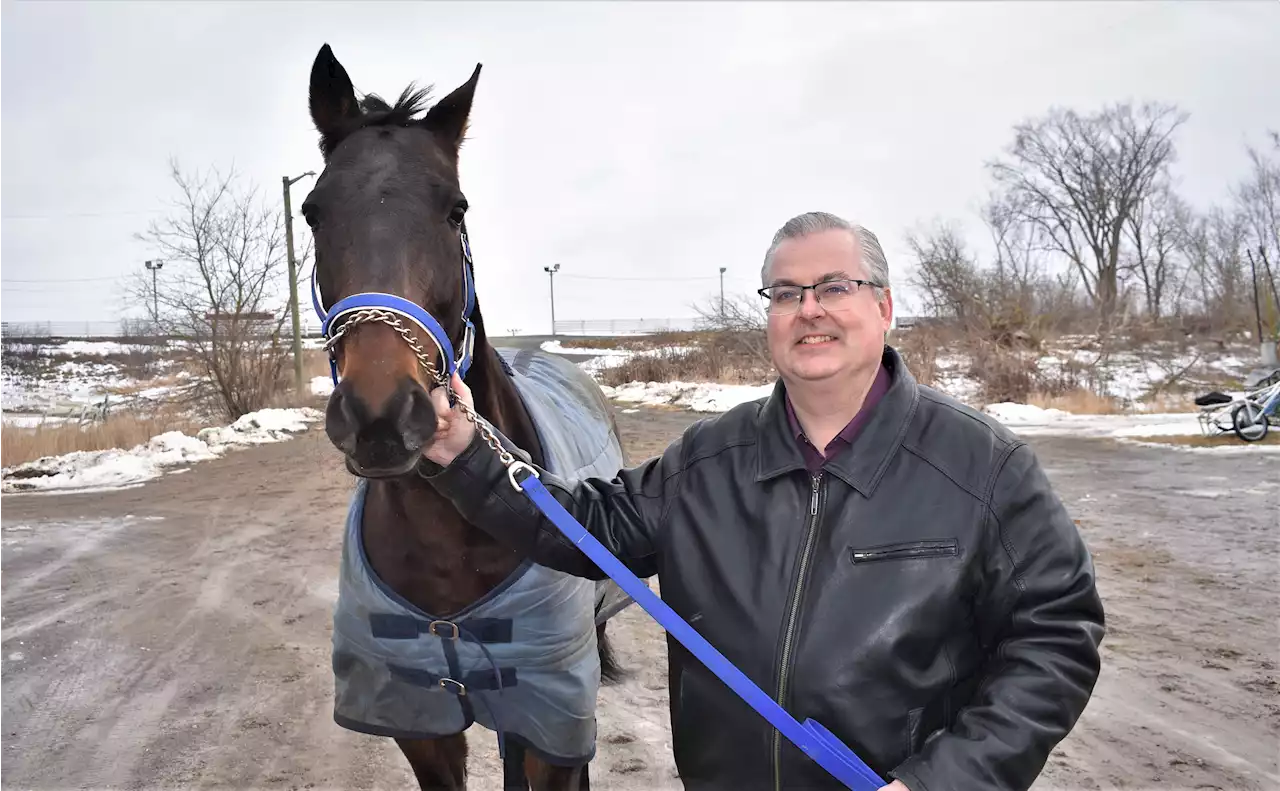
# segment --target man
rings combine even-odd
[[[768,300],[767,340],[779,377],[772,395],[689,427],[662,455],[607,480],[590,479],[571,486],[542,471],[542,482],[565,508],[638,576],[658,575],[664,601],[795,717],[822,722],[897,790],[1027,789],[1084,710],[1099,672],[1104,620],[1089,553],[1030,448],[995,421],[915,382],[897,352],[884,341],[893,314],[887,264],[874,234],[826,213],[809,213],[786,222],[765,256],[762,293]],[[728,789],[838,788],[834,779],[781,736],[680,645],[668,636],[670,710],[675,761],[686,788]],[[418,471],[454,502],[470,521],[549,566],[589,578],[604,575],[507,481],[504,467],[439,389],[433,396],[441,428]],[[455,378],[454,388],[468,401],[467,389]]]

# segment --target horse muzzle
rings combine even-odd
[[[426,390],[410,377],[404,377],[388,397],[382,399],[379,408],[372,407],[351,380],[344,380],[332,391],[326,411],[325,431],[330,440],[346,457],[348,470],[358,476],[372,478],[396,477],[412,472],[419,460],[422,449],[434,436],[437,426],[437,417]]]

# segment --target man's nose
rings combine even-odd
[[[826,309],[820,304],[816,291],[808,290],[801,293],[801,304],[798,311],[800,315],[806,318],[813,318],[821,315]]]

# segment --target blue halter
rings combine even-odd
[[[323,306],[317,279],[317,265],[313,267],[311,279],[311,295],[314,309],[322,322],[321,335],[330,342],[344,319],[362,310],[375,309],[398,315],[409,320],[421,328],[436,346],[445,369],[441,374],[447,382],[457,370],[462,377],[466,376],[473,361],[475,329],[471,316],[476,302],[473,275],[473,263],[464,221],[460,227],[460,239],[463,259],[464,301],[461,317],[465,325],[457,354],[447,333],[439,322],[423,308],[412,302],[396,295],[377,292],[364,292],[345,297],[326,311]],[[335,349],[330,349],[329,356],[332,377],[335,387],[339,382]]]

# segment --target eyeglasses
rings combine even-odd
[[[778,285],[762,288],[757,292],[768,301],[769,313],[777,315],[796,313],[802,303],[804,290],[813,290],[818,303],[826,310],[831,311],[846,309],[859,286],[865,286],[871,288],[879,287],[879,284],[867,280],[851,279],[834,279],[806,286],[790,285]]]

